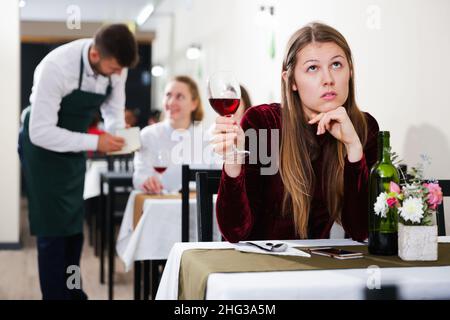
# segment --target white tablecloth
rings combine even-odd
[[[100,196],[100,178],[102,173],[108,172],[108,164],[106,160],[87,160],[86,165],[85,181],[84,185],[83,198],[85,200],[91,198]],[[114,163],[114,172],[120,172],[124,169],[121,170],[119,162],[116,160]],[[127,187],[115,187],[116,192],[123,192],[129,189]],[[107,195],[109,191],[108,190],[108,184],[104,182],[104,194]],[[132,162],[128,162],[131,169]],[[132,169],[129,170],[132,171]]]
[[[84,200],[91,198],[96,197],[100,195],[100,176],[102,172],[107,172],[107,160],[87,160],[86,165],[86,170],[83,196]]]
[[[219,273],[211,274],[208,279],[205,299],[344,299],[364,299],[365,289],[374,275],[373,269],[347,269],[343,270],[323,270],[301,271],[235,273]],[[439,299],[450,298],[450,267],[435,267],[403,268],[383,268],[379,269],[381,287],[392,284],[397,286],[399,298],[404,299]],[[170,253],[158,290],[156,299],[173,300],[178,298],[178,279],[181,257],[184,250],[204,248],[209,249],[220,249],[233,248],[233,244],[212,242],[210,243],[176,243]],[[345,239],[325,239],[321,240],[284,241],[291,245],[300,246],[325,246],[360,245],[360,243]],[[442,242],[449,240],[442,238]]]
[[[132,266],[134,261],[147,260],[163,260],[168,258],[170,250],[174,244],[181,241],[181,199],[149,199],[144,202],[143,209],[143,213],[137,226],[133,230],[134,201],[135,197],[140,191],[135,190],[131,192],[128,200],[116,244],[116,250],[119,256],[124,263],[126,271],[129,271]],[[190,221],[189,240],[192,242],[198,241],[197,232],[196,199],[190,199],[189,203]],[[329,237],[338,239],[344,237],[344,231],[341,226],[334,224]],[[213,222],[213,240],[221,241],[221,235],[216,221],[215,208],[213,204],[214,209]],[[213,201],[214,205],[218,195],[214,194]]]
[[[136,190],[131,193],[127,203],[118,238],[116,248],[119,256],[124,263],[127,271],[130,269],[134,261],[145,260],[158,260],[167,259],[172,246],[177,242],[181,242],[181,199],[149,199],[144,201],[143,209],[143,213],[135,229],[133,231],[134,202],[135,196],[141,192]],[[189,237],[190,241],[197,241],[196,199],[190,199],[189,203],[190,219],[190,224]],[[220,241],[220,234],[214,217],[214,227],[213,238]]]

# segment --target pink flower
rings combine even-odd
[[[426,183],[422,185],[427,188],[429,192],[427,200],[429,204],[432,209],[436,209],[438,205],[442,203],[443,196],[441,188],[437,183]]]
[[[397,198],[393,197],[387,199],[387,203],[390,208],[392,208],[398,204],[398,202]]]
[[[391,181],[390,184],[390,192],[394,192],[398,194],[402,193],[401,192],[401,189],[400,188],[395,182]]]

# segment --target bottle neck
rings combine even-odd
[[[382,148],[381,149],[380,160],[384,163],[391,163],[390,146],[390,140],[389,136],[383,136],[381,140],[381,144]]]

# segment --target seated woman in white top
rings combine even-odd
[[[192,79],[186,76],[177,76],[166,85],[163,101],[165,112],[165,120],[146,127],[141,132],[141,150],[135,153],[133,183],[135,188],[148,193],[160,193],[164,190],[175,193],[181,189],[181,164],[189,164],[193,167],[209,167],[213,153],[206,130],[205,135],[200,121],[203,119],[203,108],[197,85]],[[164,173],[160,177],[153,167],[158,167],[155,160],[157,153],[162,150],[170,156],[170,163]]]

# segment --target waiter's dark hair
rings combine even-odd
[[[116,59],[119,64],[123,67],[132,67],[136,66],[139,60],[137,43],[133,34],[125,24],[110,24],[102,27],[97,31],[94,37],[94,42],[95,46],[103,58],[108,58],[112,57]]]

